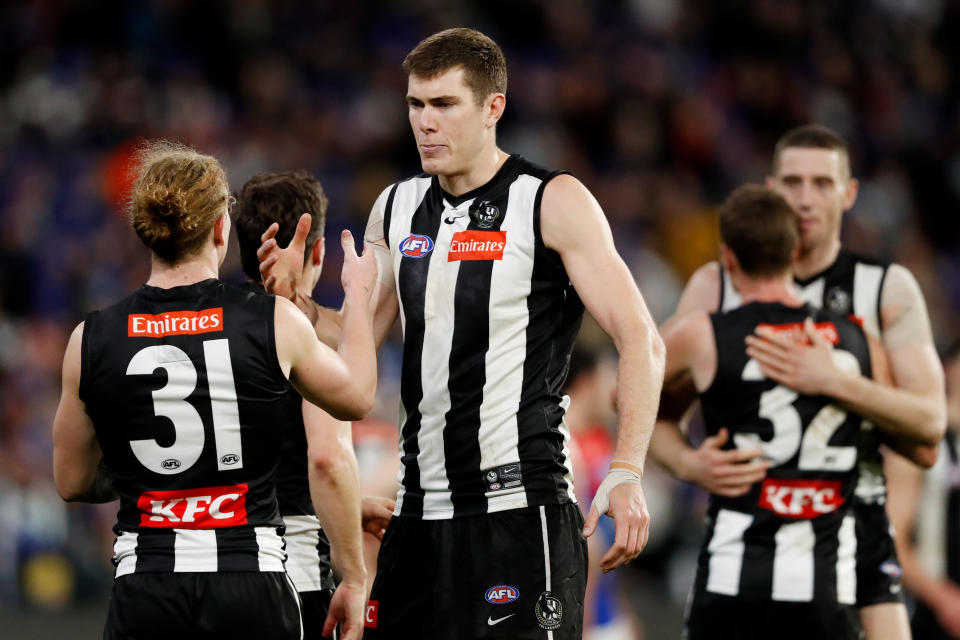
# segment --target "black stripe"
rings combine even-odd
[[[417,462],[419,451],[418,437],[422,417],[418,407],[423,396],[421,371],[425,324],[425,296],[430,259],[428,255],[421,258],[403,256],[398,273],[398,292],[403,305],[405,328],[401,384],[401,399],[406,415],[406,419],[401,429],[402,454],[401,459],[404,467],[402,515],[423,516],[423,492],[420,482],[420,472]],[[435,242],[441,221],[443,204],[439,187],[435,177],[430,187],[412,217],[410,233],[428,236]]]
[[[876,312],[878,329],[882,332],[884,327],[881,303],[883,287],[889,270],[889,266],[884,266],[883,269],[876,296]]]
[[[717,311],[721,313],[724,311],[725,285],[725,270],[721,264],[719,267],[719,278],[720,286],[719,301]]]
[[[259,571],[259,546],[256,539],[256,534],[253,527],[229,527],[215,530],[216,534],[218,571]]]
[[[392,211],[395,194],[400,183],[395,183],[391,188],[385,207],[383,217],[383,231],[385,243],[389,249],[390,246],[390,226],[392,215]]]
[[[530,293],[527,300],[529,318],[526,333],[526,348],[521,399],[517,418],[521,472],[529,505],[564,503],[568,501],[563,451],[564,437],[558,428],[564,416],[560,403],[574,341],[582,318],[583,306],[566,273],[559,255],[544,245],[540,225],[540,207],[544,189],[551,178],[566,172],[554,172],[545,176],[536,194],[532,223],[535,240],[535,250]]]
[[[742,558],[739,588],[740,593],[757,594],[772,594],[773,584],[773,571],[775,552],[775,547],[772,543],[781,524],[779,519],[771,517],[757,517],[745,531],[743,536],[744,546],[744,552]]]
[[[493,260],[465,260],[460,263],[454,295],[454,325],[448,369],[448,387],[450,398],[450,408],[445,415],[445,427],[443,431],[445,464],[455,516],[466,513],[473,514],[486,511],[485,484],[481,467],[481,456],[479,440],[481,407],[486,376],[485,360],[489,347],[490,320],[489,313]],[[470,222],[466,231],[499,231],[508,212],[510,187],[516,176],[512,173],[498,181],[494,188],[478,198],[470,207]],[[493,223],[480,227],[476,213],[481,206],[495,206],[499,213]]]
[[[816,537],[813,552],[814,569],[813,576],[813,597],[817,599],[838,596],[837,587],[838,582],[837,565],[839,546],[839,533],[843,523],[843,515],[835,514],[830,516],[813,519],[811,523]]]
[[[175,541],[176,535],[174,529],[158,529],[154,531],[140,531],[137,538],[136,553],[137,557],[136,561],[135,572],[173,572],[175,567]]]
[[[949,488],[947,503],[946,532],[946,568],[948,577],[955,582],[960,582],[960,488],[950,485],[955,473],[960,473],[958,465],[957,438],[952,431],[948,431],[944,439],[944,445],[948,452],[949,462],[946,477],[941,481],[946,483]]]

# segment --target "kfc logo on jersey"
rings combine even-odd
[[[506,585],[498,585],[488,589],[485,594],[485,600],[492,604],[507,604],[516,601],[519,597],[519,592],[516,588]]]
[[[810,344],[804,329],[804,324],[801,322],[776,325],[762,323],[757,325],[757,329],[766,329],[771,331],[776,334],[785,334],[796,342],[803,344]],[[815,324],[816,331],[824,338],[834,345],[839,344],[839,335],[834,322],[820,322]]]
[[[151,337],[155,338],[173,335],[198,334],[223,331],[223,307],[218,307],[197,311],[176,311],[159,314],[129,314],[128,319],[128,337]]]
[[[248,484],[183,490],[143,492],[138,500],[137,505],[141,513],[140,526],[158,528],[209,529],[247,524],[247,516],[244,500],[248,490]]]
[[[841,482],[835,481],[768,479],[763,482],[758,503],[760,507],[771,510],[781,516],[799,519],[811,519],[836,510],[845,502],[841,492]]]
[[[506,239],[506,231],[478,231],[474,230],[455,233],[452,238],[448,256],[448,262],[471,260],[502,260]]]
[[[364,621],[364,628],[377,628],[378,620],[378,613],[379,601],[370,600],[367,606]]]
[[[429,254],[432,250],[434,246],[433,240],[427,236],[415,234],[412,234],[400,242],[399,251],[405,256],[415,258],[421,258]]]

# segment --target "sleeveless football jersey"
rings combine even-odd
[[[801,298],[816,308],[823,309],[844,316],[853,316],[867,333],[879,339],[883,329],[880,308],[880,296],[889,264],[873,261],[854,253],[841,249],[834,263],[825,270],[806,279],[794,279]],[[860,476],[857,488],[857,499],[867,503],[882,504],[885,500],[886,490],[879,434],[872,423],[864,420],[862,437],[860,441]],[[738,307],[742,301],[725,272],[721,268],[721,288],[720,311],[727,311]]]
[[[761,324],[786,333],[801,331],[805,318],[814,318],[819,332],[835,345],[834,355],[838,365],[871,376],[868,344],[861,328],[847,319],[809,307],[792,308],[780,304],[754,302],[730,311],[710,315],[717,346],[717,373],[710,387],[699,395],[708,436],[726,427],[731,435],[731,447],[760,446],[771,463],[765,479],[743,496],[735,498],[711,495],[707,534],[699,559],[696,588],[712,593],[796,602],[826,599],[846,604],[855,603],[856,590],[854,518],[849,509],[857,479],[858,443],[861,418],[840,409],[824,396],[803,396],[766,378],[755,360],[747,357],[744,340]]]
[[[563,419],[567,401],[561,391],[583,308],[557,253],[546,248],[540,234],[540,204],[545,184],[559,172],[550,172],[512,155],[488,183],[457,197],[444,192],[435,176],[420,175],[389,187],[374,206],[382,208],[385,237],[391,252],[404,339],[401,391],[400,444],[403,471],[397,506],[398,515],[438,519],[530,506],[575,502],[567,446],[570,436]]]
[[[281,520],[276,497],[276,475],[285,428],[276,418],[287,412],[289,386],[277,359],[274,332],[274,297],[254,294],[212,279],[166,290],[145,285],[114,306],[88,314],[83,331],[80,391],[120,498],[114,558],[118,576],[136,572],[284,571],[284,555]]]

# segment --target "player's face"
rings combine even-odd
[[[808,252],[839,236],[842,214],[852,206],[856,195],[856,181],[849,178],[849,170],[845,155],[836,150],[816,148],[787,147],[781,151],[777,168],[777,174],[768,180],[768,185],[784,197],[797,214],[801,236],[801,251]]]
[[[423,170],[430,174],[451,176],[467,172],[480,155],[492,131],[492,126],[488,125],[489,98],[482,106],[476,103],[473,92],[464,82],[464,70],[458,66],[435,77],[425,78],[414,75],[409,75],[407,98],[409,118],[417,145]]]

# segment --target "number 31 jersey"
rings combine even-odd
[[[136,572],[283,571],[284,551],[275,487],[287,382],[277,359],[274,332],[274,298],[247,292],[212,279],[166,290],[145,285],[114,306],[88,314],[83,331],[80,392],[120,499],[114,556],[118,576]]]
[[[747,494],[734,498],[711,495],[707,536],[699,558],[697,588],[711,593],[781,601],[807,602],[815,599],[854,604],[856,593],[854,517],[848,512],[857,478],[857,449],[861,417],[847,413],[825,396],[803,396],[766,378],[757,362],[746,355],[745,340],[760,325],[801,340],[805,318],[813,318],[819,333],[834,344],[834,359],[838,366],[871,376],[868,342],[860,326],[839,316],[805,306],[797,308],[774,303],[755,302],[722,314],[711,315],[717,348],[717,371],[712,385],[700,396],[708,435],[714,435],[722,428],[728,428],[732,446],[739,448],[759,447],[771,465],[764,480],[755,484]]]

